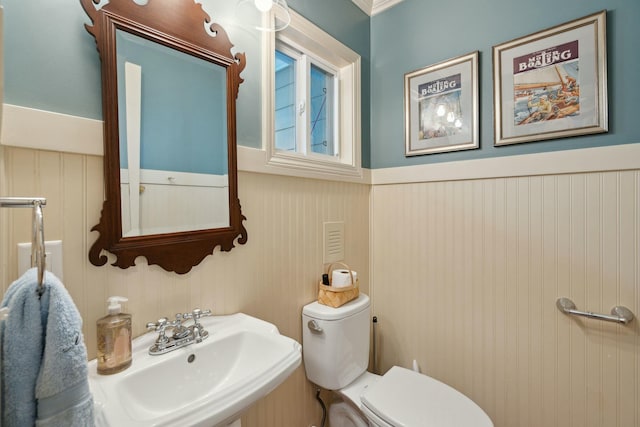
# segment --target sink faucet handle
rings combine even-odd
[[[191,314],[188,314],[188,318],[193,319],[194,324],[190,328],[194,337],[194,340],[198,343],[207,338],[209,334],[202,326],[199,322],[199,319],[202,317],[211,316],[211,310],[202,310],[199,308],[194,308]]]
[[[147,329],[152,329],[156,331],[163,331],[168,326],[172,326],[168,323],[168,319],[166,317],[162,317],[156,322],[150,322],[146,324]]]
[[[162,317],[156,322],[150,322],[146,324],[147,329],[153,330],[159,332],[159,334],[156,340],[156,344],[159,348],[163,348],[164,346],[169,340],[166,336],[165,330],[169,327],[174,327],[173,322],[169,322],[166,317]]]
[[[199,309],[201,308],[195,308],[192,312],[192,316],[194,320],[200,319],[202,317],[211,316],[211,311],[210,309],[204,310]]]

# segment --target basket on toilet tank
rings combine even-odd
[[[336,308],[341,306],[350,301],[358,297],[359,293],[359,281],[357,277],[347,264],[337,262],[330,264],[327,270],[327,274],[329,282],[329,286],[323,284],[322,281],[319,282],[318,301],[321,304]],[[333,286],[333,278],[334,266],[338,264],[343,266],[349,277],[351,285],[339,287]]]

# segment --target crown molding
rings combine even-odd
[[[371,16],[372,9],[374,0],[352,0],[354,4],[355,4],[368,15]]]
[[[403,0],[352,0],[357,6],[370,16],[377,14],[389,8],[402,1]]]
[[[371,13],[372,16],[382,12],[383,11],[401,2],[403,0],[373,0],[372,12]]]

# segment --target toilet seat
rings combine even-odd
[[[435,379],[404,368],[394,366],[373,385],[364,390],[361,399],[362,404],[361,409],[373,424],[384,427],[391,426],[400,426],[475,427],[493,427],[491,420],[481,408],[466,396],[453,388]]]

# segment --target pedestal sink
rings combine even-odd
[[[133,362],[131,367],[121,373],[105,376],[97,374],[96,360],[89,361],[89,381],[95,404],[97,426],[123,427],[154,426],[225,426],[240,417],[241,413],[284,381],[301,364],[301,345],[294,340],[280,334],[276,326],[267,322],[241,313],[227,316],[204,317],[200,322],[211,335],[203,342],[190,345],[163,355],[154,356],[148,355],[148,349],[155,341],[157,334],[149,333],[133,340]]]

